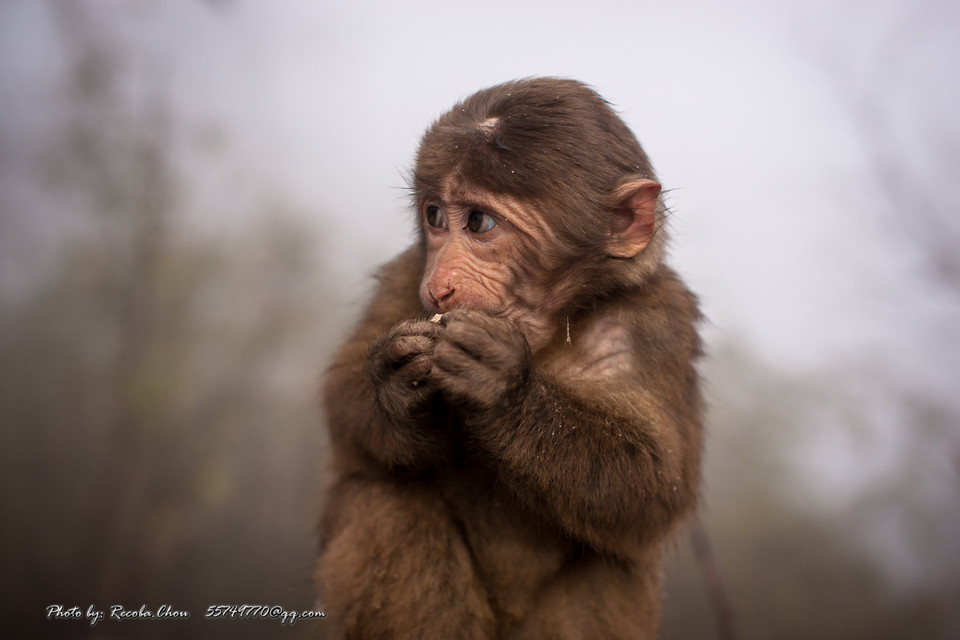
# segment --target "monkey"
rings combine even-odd
[[[409,179],[417,240],[378,272],[371,301],[325,372],[322,394],[331,451],[315,578],[330,638],[586,639],[655,638],[660,620],[662,550],[695,509],[699,490],[702,404],[697,364],[702,354],[698,300],[666,261],[666,214],[660,183],[643,148],[612,106],[588,85],[566,78],[526,78],[479,90],[438,118],[423,134]]]

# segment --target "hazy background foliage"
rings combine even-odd
[[[705,300],[710,357],[703,367],[710,403],[703,516],[741,638],[957,638],[960,634],[960,274],[958,74],[960,13],[948,3],[786,3],[777,12],[735,2],[715,25],[704,3],[681,3],[668,15],[639,3],[604,2],[576,11],[547,4],[511,15],[496,1],[470,20],[440,4],[372,5],[361,10],[326,2],[7,2],[0,3],[0,501],[0,588],[5,634],[17,638],[304,637],[323,630],[323,622],[203,621],[208,605],[263,602],[298,611],[314,607],[310,577],[325,441],[313,394],[326,358],[360,308],[372,269],[408,241],[401,180],[419,130],[456,98],[495,81],[536,73],[574,75],[623,97],[645,85],[629,118],[672,190],[676,264]],[[663,638],[717,637],[703,580],[684,536],[671,551]],[[47,621],[44,607],[172,604],[193,614],[189,622]],[[734,54],[745,66],[721,71],[709,59]],[[653,44],[625,43],[620,28],[636,29]],[[664,49],[671,40],[697,43],[698,50]],[[727,72],[751,78],[743,96]],[[619,46],[638,47],[637,60],[621,59]],[[616,34],[601,45],[579,32]],[[772,109],[770,93],[798,106]],[[807,94],[831,107],[809,112]],[[783,50],[800,52],[780,71]],[[486,21],[503,27],[499,42]]]

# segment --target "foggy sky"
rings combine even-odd
[[[867,350],[899,360],[917,376],[942,379],[959,355],[956,347],[930,349],[921,336],[950,313],[925,280],[916,247],[897,241],[896,213],[876,182],[855,108],[863,96],[878,95],[877,107],[905,149],[921,148],[912,161],[925,162],[923,132],[914,125],[932,120],[955,143],[958,127],[948,108],[958,103],[958,21],[948,13],[894,69],[882,68],[885,38],[926,7],[912,3],[780,3],[494,2],[463,6],[446,3],[222,2],[108,2],[127,49],[132,91],[152,100],[159,91],[202,142],[185,154],[187,167],[198,168],[195,213],[205,227],[218,231],[239,223],[231,216],[256,201],[288,200],[323,229],[327,250],[338,252],[339,279],[362,294],[371,269],[401,249],[410,236],[404,178],[422,129],[458,99],[483,86],[530,75],[559,75],[585,80],[613,102],[652,157],[672,209],[673,263],[701,295],[714,338],[745,340],[767,359],[788,367],[811,368]],[[41,126],[50,83],[62,69],[56,38],[42,4],[10,1],[3,9],[0,79],[4,119],[23,118],[23,127]]]

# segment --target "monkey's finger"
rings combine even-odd
[[[427,320],[418,320],[414,321],[406,321],[396,326],[393,331],[394,335],[401,336],[421,336],[435,339],[443,333],[443,327],[438,323]]]
[[[413,336],[400,336],[387,345],[386,352],[391,360],[401,363],[412,357],[425,353],[431,353],[434,349],[436,342],[433,338],[415,335]]]
[[[524,340],[522,334],[511,321],[482,312],[459,310],[446,315],[451,316],[446,324],[457,332],[457,328],[471,327],[476,338],[480,338],[484,333],[491,340],[515,344]]]
[[[491,389],[503,387],[502,379],[505,368],[493,366],[488,362],[478,360],[470,354],[450,343],[441,341],[438,344],[432,359],[433,363],[431,378],[441,390],[451,392],[458,397],[472,398],[489,393]]]
[[[460,401],[471,396],[471,390],[476,388],[472,382],[463,378],[449,373],[439,368],[435,367],[432,373],[432,382],[445,396],[455,398]]]
[[[527,349],[524,339],[510,327],[503,324],[485,326],[465,321],[459,321],[451,324],[437,343],[453,345],[477,361],[483,362],[492,367],[504,366],[515,360],[524,359]]]
[[[459,403],[468,403],[476,407],[486,406],[496,402],[502,395],[501,391],[504,386],[498,381],[496,372],[478,365],[474,360],[471,366],[461,368],[448,361],[440,365],[435,360],[431,375],[431,382],[441,393]]]
[[[438,342],[434,350],[432,359],[435,367],[450,375],[461,376],[467,375],[473,370],[482,366],[474,355],[452,342],[443,340]]]
[[[429,379],[431,370],[433,369],[433,359],[426,355],[419,355],[406,362],[398,371],[404,382],[408,383],[412,386],[417,386],[423,383]]]
[[[460,323],[449,328],[442,338],[437,341],[434,351],[442,345],[444,353],[465,357],[474,360],[482,360],[491,350],[496,348],[488,336],[471,326]]]
[[[394,367],[398,367],[404,364],[408,360],[423,353],[432,353],[436,340],[422,336],[398,336],[384,345],[381,358]]]
[[[394,338],[384,343],[371,356],[370,365],[372,374],[379,379],[387,378],[395,371],[419,356],[432,353],[435,345],[435,339],[421,336],[394,336]]]
[[[458,308],[441,315],[440,322],[443,326],[448,326],[453,323],[464,322],[475,324],[479,324],[483,317],[490,317],[488,313],[469,309]]]

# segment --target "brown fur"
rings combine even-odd
[[[322,522],[317,581],[333,638],[654,638],[659,618],[661,546],[695,505],[699,480],[701,402],[694,362],[700,354],[697,300],[663,263],[662,202],[655,202],[658,231],[640,241],[643,250],[631,258],[611,257],[612,239],[623,226],[613,213],[637,191],[630,184],[648,184],[656,178],[638,142],[606,103],[585,85],[568,80],[538,79],[510,83],[479,92],[439,119],[423,138],[412,183],[419,216],[430,202],[448,203],[451,179],[463,192],[501,196],[544,219],[550,232],[524,238],[500,218],[499,242],[510,251],[492,254],[471,236],[459,241],[476,268],[537,248],[537,258],[512,258],[503,290],[466,293],[477,282],[451,268],[458,280],[440,324],[426,320],[438,307],[420,293],[432,275],[424,270],[448,249],[424,230],[420,242],[382,268],[372,302],[330,367],[323,391],[332,447],[331,483]],[[507,302],[523,310],[520,321],[500,311]],[[550,329],[542,341],[523,323]]]

